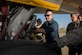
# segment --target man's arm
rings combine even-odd
[[[75,30],[69,32],[64,36],[58,39],[55,39],[55,40],[57,43],[59,47],[61,47],[67,45],[76,45],[80,43],[81,41],[82,43],[82,27],[80,28],[79,28]]]
[[[58,38],[59,37],[58,32],[58,28],[59,28],[57,23],[55,23],[52,25],[52,28],[53,32],[52,30],[51,35],[53,38],[54,39]]]

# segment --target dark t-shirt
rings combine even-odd
[[[76,24],[78,23],[72,23],[74,22],[69,23],[67,27],[66,33],[75,29],[82,27],[82,21],[79,22],[81,23]]]
[[[53,43],[54,41],[54,39],[59,38],[58,29],[58,23],[54,20],[53,19],[49,22],[46,21],[42,26],[43,29],[45,29],[46,35],[46,42],[49,43]]]
[[[72,23],[72,22],[68,24],[66,32],[67,34],[68,32],[79,28],[82,27],[82,22],[81,20],[79,24],[75,23]],[[82,43],[80,43],[79,46],[82,46]],[[77,35],[77,37],[78,37],[78,36]]]

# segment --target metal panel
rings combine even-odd
[[[32,7],[29,11],[27,9],[23,8],[19,11],[21,12],[19,12],[12,17],[8,26],[7,30],[8,34],[12,34],[10,33],[14,31],[15,33],[19,33],[19,32],[25,24],[29,19],[31,16],[34,10]],[[15,19],[14,20],[14,18],[15,18]],[[12,20],[13,20],[13,21],[12,22]]]

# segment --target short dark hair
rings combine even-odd
[[[70,16],[72,17],[73,14],[77,14],[75,13],[71,13]]]
[[[38,21],[41,22],[43,21],[39,18],[37,20],[38,23]]]
[[[45,13],[48,13],[46,12],[51,11],[53,14],[53,11],[49,9],[47,9]]]

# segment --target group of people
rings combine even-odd
[[[71,17],[72,22],[68,24],[66,32],[67,34],[70,30],[71,31],[75,29],[79,29],[78,28],[82,27],[82,18],[80,14],[79,16],[75,13],[73,13],[70,15]],[[80,51],[82,51],[81,49],[82,47],[81,48],[82,44],[82,43],[78,44],[77,46],[73,45],[68,46],[69,48],[69,55],[76,55],[76,51],[78,55],[80,55]],[[78,36],[77,35],[77,37],[78,37]]]
[[[79,15],[76,14],[76,13],[73,13],[70,15],[72,22],[68,24],[67,29],[66,29],[66,35],[62,38],[59,37],[59,33],[58,32],[59,31],[58,28],[59,28],[58,23],[53,19],[53,11],[52,10],[46,10],[45,15],[44,15],[46,19],[46,21],[42,24],[42,22],[41,19],[37,19],[37,22],[38,24],[36,25],[36,30],[37,32],[42,32],[42,33],[45,33],[46,36],[45,36],[46,41],[45,44],[47,44],[47,45],[52,45],[53,43],[57,43],[57,45],[59,45],[59,46],[64,46],[64,45],[67,45],[69,47],[69,54],[68,55],[76,55],[76,51],[78,53],[78,55],[80,55],[82,50],[81,49],[82,49],[81,45],[82,46],[82,43],[79,43],[79,44],[74,43],[75,42],[75,40],[70,40],[73,39],[73,37],[71,37],[70,33],[71,33],[71,31],[75,31],[74,33],[77,34],[77,33],[75,33],[75,32],[78,32],[78,31],[75,31],[76,30],[82,27],[82,5],[79,6],[78,11],[79,11]],[[53,47],[54,51],[57,53],[57,55],[63,55],[61,54],[61,48],[59,47],[54,49]],[[76,36],[74,36],[75,38],[77,38],[76,41],[78,42],[77,40],[79,36],[76,37]],[[61,42],[63,42],[63,44]],[[56,45],[54,45],[55,47]],[[72,41],[72,42],[69,41]],[[79,32],[81,32],[79,31]],[[70,38],[72,38],[70,39]],[[64,42],[66,42],[64,43]],[[73,34],[74,35],[74,34]],[[70,38],[69,37],[70,37]],[[62,40],[61,39],[62,39]],[[61,41],[60,40],[61,40]],[[73,43],[72,42],[73,42]],[[71,44],[72,43],[72,44]]]

